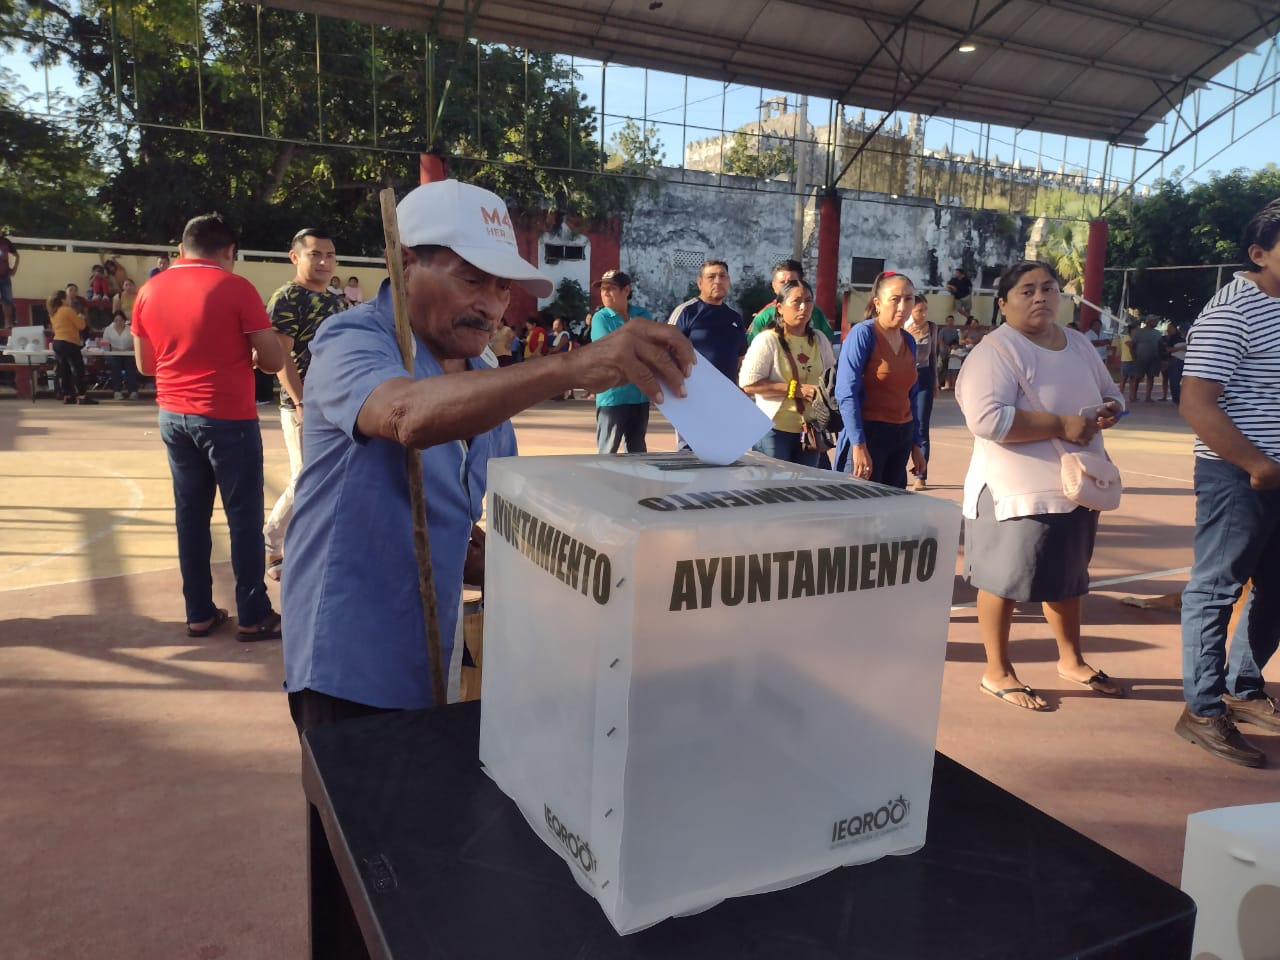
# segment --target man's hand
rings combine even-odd
[[[685,396],[684,380],[691,373],[696,355],[687,337],[674,327],[642,319],[632,319],[605,337],[565,355],[565,362],[572,364],[573,383],[593,393],[629,383],[634,384],[655,403],[663,402],[665,388],[680,396]]]
[[[1250,473],[1250,479],[1251,487],[1256,490],[1268,490],[1280,488],[1280,462],[1267,457],[1267,460]]]

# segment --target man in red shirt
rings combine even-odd
[[[285,356],[254,286],[233,272],[237,240],[233,231],[217,213],[194,217],[184,228],[179,258],[166,271],[153,277],[138,293],[131,322],[138,370],[155,376],[160,431],[166,445],[173,482],[180,568],[182,573],[188,636],[204,638],[227,622],[229,613],[213,604],[210,521],[216,491],[221,494],[229,529],[240,641],[280,638],[280,616],[273,611],[265,584],[263,468],[262,440],[254,399],[254,367],[273,374],[283,366]]]

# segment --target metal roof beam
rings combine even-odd
[[[1241,40],[1231,46],[1231,50],[1246,38],[1256,33],[1259,28],[1265,29],[1273,33],[1280,23],[1280,4],[1277,4],[1275,13],[1265,22],[1251,28],[1241,36]],[[1163,100],[1168,100],[1166,90],[1161,89],[1160,95],[1134,118],[1135,122],[1139,118],[1155,110]],[[1220,53],[1208,59],[1187,74],[1188,78],[1197,76],[1214,59],[1221,55]],[[1123,129],[1118,132],[1117,136],[1123,136],[1134,126],[1132,122]]]
[[[1087,17],[1147,31],[1153,33],[1202,44],[1212,44],[1229,43],[1225,50],[1243,49],[1251,51],[1252,47],[1237,41],[1220,40],[1204,32],[1193,31],[1145,18],[1141,18],[1078,0],[1038,0],[1042,5],[1067,10]]]

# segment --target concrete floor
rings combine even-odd
[[[142,960],[303,957],[306,953],[304,827],[297,740],[286,712],[279,644],[239,645],[230,629],[204,642],[185,638],[167,466],[151,403],[105,401],[99,407],[65,407],[44,398],[35,404],[0,399],[0,818],[6,869],[0,883],[0,955],[11,960],[127,957]],[[1056,709],[1044,715],[1016,709],[978,694],[982,657],[970,589],[957,577],[938,734],[940,750],[1173,884],[1179,881],[1186,815],[1197,810],[1280,798],[1280,743],[1274,735],[1247,733],[1270,754],[1271,769],[1247,770],[1215,760],[1171,733],[1181,705],[1178,612],[1125,607],[1118,599],[1175,592],[1185,580],[1192,531],[1191,438],[1171,404],[1141,403],[1107,441],[1128,485],[1122,510],[1104,517],[1092,571],[1096,588],[1085,603],[1086,649],[1092,664],[1133,683],[1132,698],[1111,701],[1057,680],[1054,646],[1036,609],[1018,612],[1012,646],[1022,679],[1047,695]],[[593,406],[580,402],[542,405],[516,420],[525,453],[593,452]],[[935,414],[931,496],[957,500],[970,444],[951,396],[943,393]],[[273,409],[263,408],[269,505],[286,478],[287,462]],[[225,529],[214,530],[216,597],[228,606],[232,595]],[[655,416],[651,448],[673,449],[670,428]],[[902,690],[904,709],[917,693]]]

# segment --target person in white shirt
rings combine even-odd
[[[134,357],[134,345],[131,327],[124,310],[116,310],[113,314],[112,321],[103,331],[101,335],[102,343],[110,349],[105,359],[110,372],[114,399],[121,400],[127,395],[129,399],[138,400],[138,374]]]
[[[1007,322],[989,333],[967,357],[956,382],[956,397],[975,442],[964,486],[965,576],[977,590],[977,615],[987,663],[980,685],[982,692],[1028,710],[1047,710],[1048,702],[1018,678],[1008,652],[1013,609],[1018,602],[1039,602],[1056,639],[1058,677],[1104,695],[1122,696],[1124,688],[1085,661],[1081,649],[1081,599],[1089,591],[1089,568],[1100,514],[1068,499],[1063,490],[1060,453],[1056,441],[1105,455],[1100,431],[1115,425],[1123,408],[1122,395],[1089,341],[1080,333],[1057,324],[1061,284],[1052,267],[1040,261],[1024,261],[1008,269],[998,285],[998,302]],[[1034,397],[1025,396],[1023,383],[1033,384]]]

